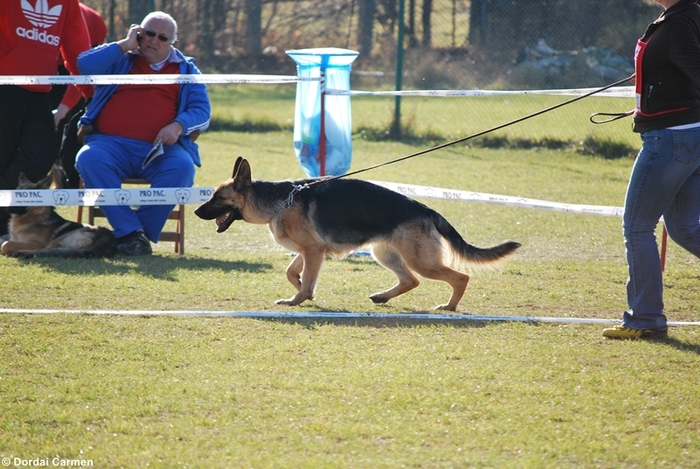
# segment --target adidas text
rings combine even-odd
[[[54,35],[49,34],[45,31],[39,32],[37,28],[27,29],[19,26],[16,30],[17,36],[23,37],[30,40],[41,42],[48,45],[58,46],[60,42],[59,37]]]

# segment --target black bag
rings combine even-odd
[[[59,165],[65,175],[64,187],[70,189],[77,189],[79,186],[80,176],[75,166],[76,156],[82,145],[78,140],[78,123],[84,112],[84,107],[73,115],[63,129],[63,134],[61,142],[61,146],[59,152]]]

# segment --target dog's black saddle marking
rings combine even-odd
[[[84,228],[82,224],[75,222],[68,221],[63,218],[59,215],[57,213],[53,212],[50,218],[47,220],[46,225],[50,226],[61,225],[53,231],[51,238],[52,241],[59,238],[64,235],[73,231]]]

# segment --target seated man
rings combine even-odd
[[[185,84],[123,85],[101,85],[96,87],[94,96],[81,120],[79,135],[84,138],[84,144],[76,158],[76,165],[86,188],[118,188],[125,178],[144,178],[151,182],[151,187],[191,187],[194,183],[195,165],[202,165],[194,138],[209,126],[210,106],[205,84],[190,83]],[[78,66],[81,74],[200,74],[192,58],[186,57],[172,45],[177,39],[177,24],[171,16],[162,12],[154,12],[147,15],[140,25],[132,25],[126,38],[91,49],[78,57]],[[128,255],[148,255],[153,252],[149,241],[157,242],[173,206],[147,205],[134,210],[127,206],[101,206],[119,241],[118,252]],[[162,142],[164,153],[144,167],[144,160],[157,142]]]

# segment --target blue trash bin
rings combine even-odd
[[[297,83],[293,142],[296,156],[302,168],[309,177],[344,175],[351,166],[352,148],[350,95],[326,95],[323,91],[327,89],[349,90],[351,65],[359,53],[351,50],[335,48],[314,48],[285,51],[297,63],[298,77],[310,77],[317,78],[323,75],[325,80],[325,88],[318,81],[301,81]],[[324,117],[323,124],[321,120],[322,107]],[[321,131],[326,135],[322,141]],[[325,99],[322,104],[322,95]]]

